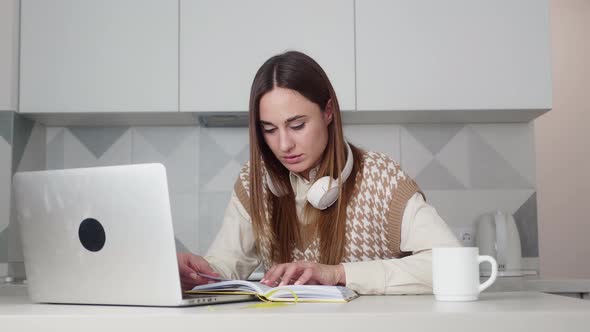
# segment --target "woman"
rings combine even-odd
[[[345,141],[338,101],[327,75],[313,59],[299,52],[287,52],[268,59],[258,71],[252,84],[249,115],[250,161],[243,166],[235,185],[220,232],[205,257],[184,253],[178,255],[183,290],[210,281],[196,272],[244,280],[261,262],[266,270],[262,283],[271,286],[290,284],[310,284],[345,285],[362,294],[402,294],[431,292],[431,248],[435,246],[460,246],[445,223],[425,200],[415,182],[404,173],[396,162],[383,154],[364,151]]]

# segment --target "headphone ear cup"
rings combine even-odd
[[[325,210],[330,206],[335,203],[338,198],[338,190],[339,186],[336,180],[332,179],[328,176],[319,179],[312,185],[308,191],[307,195],[307,199],[310,204],[314,207],[320,210]],[[332,184],[330,187],[329,185],[331,179]]]
[[[334,204],[338,198],[338,193],[339,189],[338,180],[332,179],[328,175],[317,180],[309,189],[307,195],[308,202],[317,209],[324,210]],[[348,178],[352,172],[354,157],[349,144],[345,142],[347,150],[347,158],[345,166],[341,174],[341,182],[344,183]],[[331,179],[332,185],[330,187],[329,185]]]

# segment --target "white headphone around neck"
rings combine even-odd
[[[338,191],[339,187],[337,179],[332,179],[328,175],[315,181],[308,191],[307,196],[307,201],[314,207],[321,210],[324,210],[334,204],[338,198]],[[347,148],[347,159],[344,168],[341,173],[342,185],[350,175],[352,171],[354,160],[352,151],[348,143],[344,142]],[[285,195],[282,191],[275,187],[268,173],[266,173],[266,180],[268,188],[275,196],[279,197]],[[331,179],[331,186],[329,185]]]

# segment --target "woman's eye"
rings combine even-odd
[[[290,127],[295,130],[299,130],[304,128],[305,123],[301,123],[301,124],[294,126]]]
[[[262,130],[263,128],[264,133],[269,133],[269,134],[274,132],[277,129],[275,128],[264,128],[263,126]]]

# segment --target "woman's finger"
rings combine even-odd
[[[273,287],[278,285],[279,281],[279,278],[283,275],[287,264],[280,264],[273,267],[275,268],[268,272],[268,278],[264,278],[266,279],[266,285]]]
[[[269,280],[274,274],[277,269],[281,264],[276,264],[272,266],[271,267],[265,274],[261,282],[265,284],[270,285],[269,282]]]
[[[190,266],[184,263],[179,263],[178,268],[179,266],[179,272],[180,276],[184,276],[190,278],[191,274],[195,274],[196,270]]]
[[[291,284],[296,280],[297,276],[298,275],[302,273],[298,271],[303,267],[296,263],[291,263],[286,267],[282,276],[280,276],[280,281],[281,279],[279,286],[282,286]]]
[[[197,275],[195,272],[193,272],[187,275],[181,275],[181,281],[195,285],[208,284],[210,281],[210,279]]]
[[[192,289],[194,286],[192,284],[181,282],[181,289],[184,291]]]
[[[199,256],[195,256],[193,255],[189,257],[188,262],[189,267],[193,268],[196,271],[204,273],[210,275],[214,276],[218,276],[218,273],[217,273],[213,270],[205,259]]]
[[[308,283],[312,277],[313,275],[313,269],[311,268],[306,268],[294,284],[297,285],[303,285]]]
[[[276,265],[272,265],[271,268],[266,271],[264,275],[260,281],[261,283],[266,284],[268,279],[272,274],[276,267]]]
[[[181,277],[180,282],[189,285],[191,288],[199,284],[198,283],[196,280],[189,277]]]

